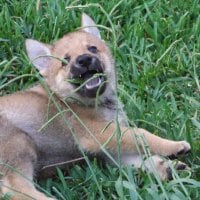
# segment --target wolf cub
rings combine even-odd
[[[109,153],[113,159],[117,160],[117,145],[120,144],[121,154],[121,163],[124,165],[132,165],[150,172],[156,170],[161,179],[171,179],[170,163],[162,157],[175,156],[187,153],[190,149],[190,145],[185,141],[173,141],[161,138],[143,129],[137,128],[129,128],[126,115],[122,109],[121,103],[117,100],[115,88],[116,81],[114,61],[111,55],[110,51],[105,42],[101,39],[100,32],[91,18],[85,14],[82,14],[82,24],[80,30],[65,35],[52,45],[42,43],[32,39],[26,39],[26,48],[28,56],[33,65],[44,78],[44,83],[24,91],[17,92],[0,98],[0,172],[1,176],[0,185],[0,189],[1,195],[11,191],[13,200],[30,199],[45,200],[54,198],[48,197],[36,189],[32,181],[35,175],[39,172],[46,166],[75,159],[80,158],[83,152],[93,154],[99,154],[101,151],[106,158]],[[152,156],[144,160],[142,156],[144,144],[148,144]],[[178,162],[177,169],[181,169],[188,168],[186,164]],[[117,128],[115,121],[118,118],[120,128]],[[115,135],[118,130],[118,137]]]

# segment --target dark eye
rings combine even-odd
[[[98,51],[97,47],[95,46],[88,46],[88,50],[92,53],[96,54]]]
[[[62,66],[66,66],[70,61],[70,56],[67,54],[66,54],[63,59],[62,64]]]

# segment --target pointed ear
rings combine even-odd
[[[39,70],[40,74],[45,75],[45,74],[50,66],[51,64],[51,58],[49,56],[51,55],[50,46],[49,46],[45,44],[32,39],[28,39],[25,41],[26,49],[27,53],[30,60],[35,67]]]
[[[84,29],[84,31],[94,35],[95,36],[101,39],[101,37],[99,29],[97,28],[95,23],[87,14],[83,13],[81,19],[81,26],[83,31]]]

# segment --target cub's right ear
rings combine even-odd
[[[50,46],[32,39],[28,39],[25,41],[26,49],[27,53],[29,58],[32,63],[39,71],[41,75],[45,76],[51,64],[51,55]]]

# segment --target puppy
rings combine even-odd
[[[87,153],[96,154],[103,152],[104,157],[109,157],[116,164],[118,146],[120,146],[121,154],[121,163],[124,164],[134,165],[150,172],[157,171],[161,179],[167,179],[171,177],[169,163],[159,156],[174,156],[187,153],[190,149],[190,145],[185,141],[173,141],[161,138],[150,133],[144,129],[136,128],[129,128],[126,115],[122,109],[121,103],[117,100],[115,88],[116,82],[114,62],[109,49],[101,38],[99,31],[92,19],[83,13],[81,29],[66,35],[52,45],[45,44],[31,39],[26,39],[26,47],[27,53],[34,67],[36,67],[44,79],[43,83],[27,90],[18,92],[0,98],[0,152],[1,194],[3,195],[8,192],[12,192],[12,199],[32,199],[43,200],[52,199],[37,190],[32,182],[34,175],[46,166],[76,159],[81,157],[82,153]],[[146,144],[151,152],[152,156],[143,161],[141,154],[144,154]],[[185,164],[179,162],[177,168],[186,168]]]

